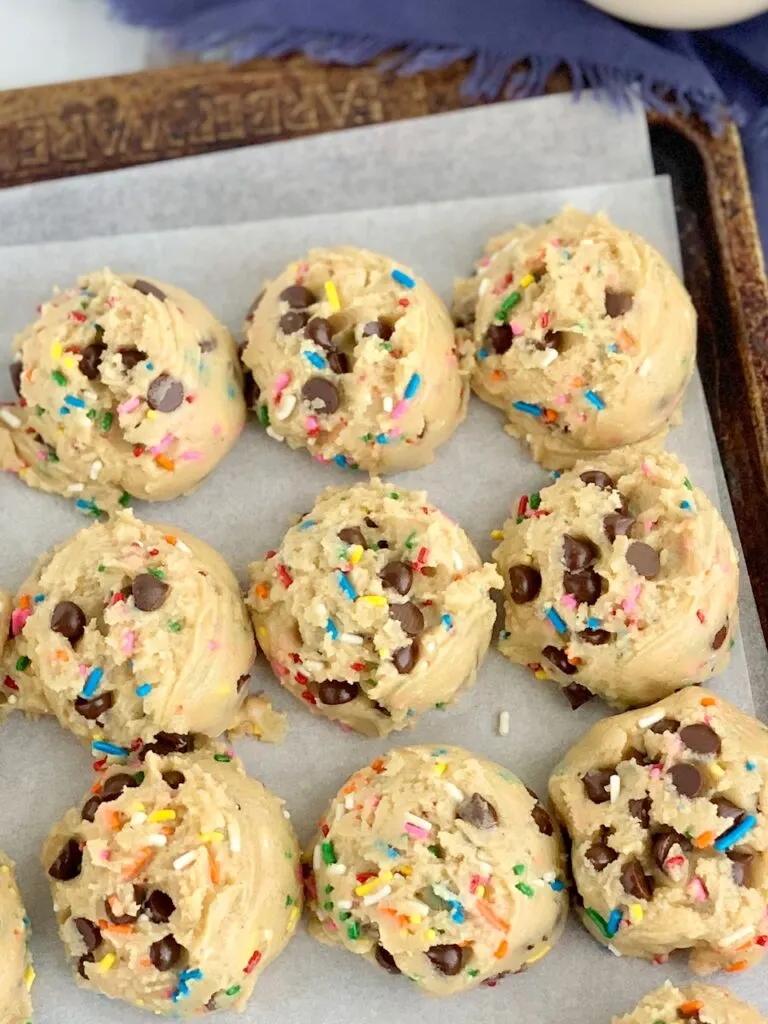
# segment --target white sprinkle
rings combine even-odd
[[[616,773],[610,777],[609,784],[610,803],[614,804],[617,802],[621,788],[621,782],[620,778]]]
[[[651,359],[645,359],[639,368],[638,372],[639,376],[643,377],[647,375],[650,369],[651,365]]]
[[[313,853],[313,867],[315,871],[319,870],[323,862],[322,848],[319,844],[315,846]]]
[[[463,801],[464,797],[463,791],[449,781],[445,781],[444,786],[449,795],[456,801],[459,802]]]
[[[289,811],[287,809],[283,809],[283,816],[286,820],[290,820],[291,819],[291,815]]]
[[[505,710],[499,713],[498,726],[498,732],[500,736],[508,736],[510,729],[510,719],[509,712]]]
[[[230,848],[232,853],[239,853],[241,849],[241,842],[240,831],[238,823],[233,820],[228,823],[229,842]]]
[[[135,812],[130,819],[129,824],[136,826],[141,825],[146,822],[147,818],[146,813],[142,812]]]
[[[411,914],[420,914],[425,917],[430,913],[431,908],[427,905],[416,900],[414,900],[408,903],[409,910]]]
[[[274,410],[274,417],[279,421],[287,419],[293,411],[297,403],[296,395],[284,393],[280,402]]]
[[[334,821],[336,822],[340,821],[344,814],[344,808],[341,804],[337,804],[334,813]]]
[[[541,367],[545,367],[549,365],[557,359],[559,355],[558,351],[554,348],[548,348],[542,355],[540,362]]]
[[[167,843],[167,837],[161,833],[153,834],[147,837],[146,841],[148,846],[164,847]]]
[[[197,856],[197,850],[191,850],[177,858],[177,859],[173,861],[173,866],[174,870],[178,871],[182,870],[192,864],[195,860]]]
[[[187,544],[177,537],[175,547],[184,553],[191,553],[191,550]]]
[[[350,910],[353,906],[353,902],[350,900],[338,900],[336,905],[339,910]]]
[[[345,796],[344,802],[344,806],[346,810],[350,810],[354,808],[355,804],[355,799],[354,794],[350,793]]]
[[[284,442],[285,438],[276,433],[270,425],[266,430],[267,435],[279,442]]]
[[[89,472],[89,476],[91,480],[96,480],[100,474],[103,468],[103,464],[100,460],[95,460],[92,464]]]
[[[646,729],[660,721],[665,717],[666,713],[665,709],[662,708],[638,720],[638,727],[642,729]]]
[[[607,947],[612,954],[617,957],[621,957],[622,953],[612,944],[608,944]]]
[[[98,398],[98,394],[91,389],[87,389],[83,392],[83,396],[87,403],[91,403],[95,402]]]
[[[324,672],[325,667],[324,664],[318,661],[307,660],[303,662],[303,666],[306,671],[310,673],[315,674]]]
[[[74,483],[69,485],[67,489],[69,493],[81,493],[84,489],[84,484],[80,483]]]
[[[547,871],[542,876],[542,880],[547,883],[549,883],[555,880],[556,876],[555,872],[551,871]]]
[[[431,653],[435,649],[436,645],[435,641],[429,641],[425,646],[427,653]]]
[[[723,947],[730,946],[754,934],[754,926],[745,926],[732,933],[720,942],[720,946]]]
[[[461,571],[464,565],[463,560],[457,551],[453,550],[453,556],[454,566],[457,571]]]
[[[347,872],[347,867],[343,863],[337,862],[326,866],[326,870],[328,874],[333,875],[337,875],[341,876]]]
[[[493,874],[493,869],[491,865],[485,862],[477,861],[476,864],[477,870],[485,877],[489,877]],[[554,872],[552,872],[552,880],[554,880],[555,876]]]
[[[384,885],[384,886],[364,897],[363,904],[367,906],[375,904],[392,893],[392,889],[391,885]]]
[[[326,620],[328,616],[328,612],[326,607],[321,601],[317,601],[315,605],[315,609],[317,613],[322,619]]]
[[[488,277],[483,277],[480,282],[478,292],[481,297],[485,294],[490,286],[490,281]]]
[[[13,705],[17,703],[18,698],[14,694],[10,694],[7,698],[7,703],[11,705]]]
[[[340,640],[344,642],[356,645],[362,645],[364,642],[364,638],[359,635],[348,633],[342,633],[340,636]]]
[[[430,831],[432,828],[432,824],[428,821],[409,812],[405,816],[406,821],[420,828]]]
[[[393,408],[393,400],[389,395],[383,399],[383,407],[385,412],[390,413]]]
[[[8,409],[0,409],[0,417],[7,425],[13,429],[17,429],[22,425],[22,421]]]

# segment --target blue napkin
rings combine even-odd
[[[163,30],[172,47],[202,53],[222,49],[235,60],[280,56],[299,51],[316,60],[357,66],[398,50],[385,64],[403,74],[444,67],[460,58],[474,58],[462,89],[469,99],[535,95],[544,89],[548,75],[561,63],[570,67],[576,92],[590,86],[619,104],[634,88],[648,107],[662,111],[677,107],[697,115],[716,132],[729,113],[740,123],[764,247],[768,252],[768,14],[730,27],[706,32],[662,32],[633,27],[576,0],[391,0],[385,4],[351,0],[108,0],[116,15],[130,23]],[[530,70],[511,73],[514,63],[527,58]]]

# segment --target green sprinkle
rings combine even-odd
[[[97,567],[97,571],[102,573],[106,571],[106,566],[103,564],[99,564]]]
[[[16,671],[24,671],[31,663],[31,659],[26,656],[20,656],[16,663]]]
[[[322,843],[321,848],[323,862],[327,865],[334,864],[337,862],[333,841],[327,841]]]
[[[144,781],[145,775],[144,771],[139,771],[134,774],[134,778],[137,784],[139,785]]]
[[[333,911],[334,907],[334,903],[331,901],[326,901],[323,905],[324,910],[329,912]]]
[[[221,763],[229,763],[231,760],[231,756],[225,754],[218,753],[214,755],[214,760]]]
[[[519,875],[523,874],[525,871],[525,866],[522,864],[516,864],[513,868],[514,874]]]
[[[101,421],[101,430],[105,433],[109,431],[112,425],[114,417],[112,412],[107,411],[103,415]]]
[[[684,485],[688,490],[692,490],[693,486],[689,478],[686,477],[684,480]]]
[[[586,915],[591,919],[603,936],[604,938],[609,939],[613,938],[608,932],[606,920],[596,911],[592,908],[585,908]]]
[[[529,500],[530,507],[534,510],[539,509],[541,502],[540,494],[538,492],[534,492],[534,493],[530,495]]]
[[[446,704],[445,702],[438,702],[433,706],[437,709],[441,710],[445,708]]]
[[[339,915],[339,919],[344,922],[345,921],[349,920],[352,916],[350,912],[346,911],[345,912],[341,912]]]
[[[398,501],[400,497],[399,493],[392,491],[394,492],[390,492],[388,496],[393,499]]]
[[[521,299],[521,293],[517,291],[512,291],[502,303],[496,314],[496,319],[500,321],[504,321],[509,310],[511,309],[519,303]]]
[[[392,343],[388,342],[380,342],[380,348],[385,351],[389,352],[393,351],[393,347]]]
[[[67,379],[64,374],[57,370],[53,371],[51,376],[56,383],[63,387],[67,385]]]
[[[354,921],[347,927],[347,935],[350,940],[357,940],[360,935],[360,927],[358,921]]]
[[[409,549],[413,547],[415,543],[416,531],[412,531],[409,535],[405,542],[405,547]]]
[[[257,416],[260,423],[265,428],[270,426],[270,419],[268,406],[265,404],[261,404],[258,408]]]
[[[46,456],[46,461],[53,463],[57,463],[60,461],[58,456],[55,451],[48,449]]]
[[[94,409],[89,409],[86,415],[89,420],[95,420],[97,415],[97,411]]]
[[[329,884],[325,886],[324,891],[326,895],[331,894],[334,890],[334,886],[330,884]]]
[[[286,907],[289,907],[293,905],[294,901],[293,897],[289,895],[286,895],[285,904]]]
[[[523,517],[517,517],[516,519],[516,523],[517,525],[521,524],[524,520]]]
[[[149,574],[160,580],[164,578],[164,571],[158,568],[151,567],[146,570]]]
[[[438,859],[442,859],[442,855],[443,851],[439,845],[429,845],[427,848],[430,853]]]
[[[242,986],[238,985],[234,985],[229,988],[225,990],[225,995],[229,996],[233,996],[240,992]]]
[[[124,491],[121,495],[119,499],[119,504],[123,507],[129,507],[132,497],[129,493]]]
[[[517,883],[515,887],[527,897],[532,897],[534,894],[534,889],[529,885],[525,883],[521,882]]]
[[[41,417],[46,413],[46,409],[38,405],[37,407],[36,405],[36,416]]]
[[[168,628],[171,632],[176,633],[180,632],[182,628],[181,623],[175,620],[168,621]]]
[[[289,860],[293,859],[293,853],[290,851],[286,850],[285,852],[284,850],[284,858]]]
[[[373,440],[374,436],[373,434],[369,433],[362,436],[361,439],[364,443],[369,443]]]
[[[479,969],[473,968],[468,968],[467,973],[470,977],[474,978],[478,976],[480,972],[479,973]]]

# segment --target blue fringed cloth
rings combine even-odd
[[[202,53],[222,51],[236,61],[300,52],[319,61],[359,66],[386,54],[385,66],[403,75],[444,67],[458,59],[474,59],[462,89],[468,98],[522,97],[543,92],[549,74],[562,64],[570,68],[574,91],[588,86],[620,103],[630,89],[637,91],[648,108],[660,110],[678,109],[696,114],[715,131],[729,113],[740,125],[764,247],[768,252],[768,13],[724,29],[693,33],[654,31],[630,26],[576,0],[368,0],[108,0],[117,16],[130,23],[162,30],[173,48]],[[514,66],[525,59],[527,71],[513,71]]]

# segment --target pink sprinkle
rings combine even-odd
[[[135,633],[132,631],[124,631],[121,641],[121,651],[125,654],[129,655],[133,653],[135,642]]]
[[[89,672],[89,668],[86,664],[82,663],[78,667],[79,672],[82,677],[86,677]]]
[[[17,608],[12,612],[11,621],[12,636],[15,637],[21,633],[26,622],[32,613],[32,608]]]
[[[282,371],[275,379],[273,387],[273,393],[276,400],[279,400],[280,396],[291,380],[291,374],[287,371]]]
[[[126,414],[134,411],[141,405],[141,400],[138,395],[117,406],[117,411],[119,415]]]
[[[425,839],[430,835],[428,831],[409,822],[404,823],[404,829],[412,838]]]
[[[645,475],[650,477],[652,472],[652,468],[646,459],[641,465],[641,469],[644,474]]]
[[[408,404],[406,400],[401,400],[394,408],[391,414],[391,418],[394,420],[400,419],[407,409],[408,408]]]
[[[561,598],[561,604],[567,608],[573,610],[574,610],[578,607],[576,599],[573,595],[567,594]]]
[[[154,446],[150,449],[152,455],[157,455],[163,453],[172,443],[174,439],[174,435],[170,433],[167,433],[158,444]]]
[[[554,399],[555,403],[559,405],[563,405],[567,404],[568,400],[568,396],[561,394]]]
[[[205,457],[202,452],[195,450],[188,450],[180,454],[180,459],[184,461],[196,461],[201,460]]]
[[[514,336],[520,336],[523,332],[523,327],[519,322],[515,321],[510,321],[509,325]]]
[[[276,661],[272,661],[271,666],[275,674],[282,677],[289,675],[289,669],[282,665]]]
[[[709,893],[702,879],[698,876],[694,876],[688,887],[688,891],[693,898],[699,902],[704,902],[708,899]]]
[[[216,651],[221,647],[218,641],[212,639],[209,642],[209,649],[212,651]]]
[[[622,609],[628,613],[633,612],[636,606],[637,600],[642,590],[642,585],[637,583],[628,596],[622,603]]]
[[[104,849],[100,851],[100,856],[102,860],[109,861],[111,858],[111,853],[108,849]]]
[[[47,455],[45,451],[40,450],[36,452],[36,456],[39,461],[46,461],[47,457]]]
[[[402,436],[402,430],[398,428],[393,428],[389,433],[390,439],[394,440]]]
[[[669,857],[665,862],[665,867],[672,868],[680,867],[684,866],[686,862],[684,856],[677,856]]]
[[[223,432],[222,429],[221,425],[217,423],[218,424],[214,424],[213,428],[213,432],[216,437],[221,436],[222,432]]]
[[[482,267],[487,267],[490,263],[492,258],[488,257],[482,257],[484,258],[480,259],[479,264]]]
[[[335,932],[338,931],[338,927],[335,922],[330,918],[326,920],[325,925],[326,929],[331,932]]]
[[[319,424],[317,419],[313,416],[308,416],[306,419],[306,425],[307,433],[311,435],[319,433]]]
[[[660,764],[655,764],[650,767],[650,774],[652,778],[657,779],[661,778],[663,773],[663,766]]]

